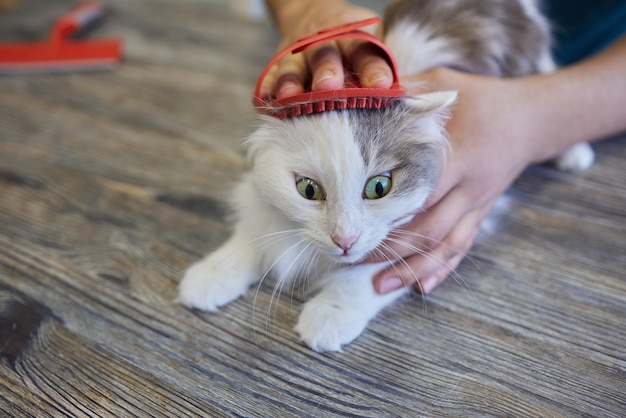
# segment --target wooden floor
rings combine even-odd
[[[470,255],[451,278],[426,299],[416,295],[383,312],[357,341],[340,354],[319,355],[298,343],[292,330],[302,301],[288,294],[271,304],[272,284],[263,285],[258,294],[239,300],[215,315],[193,312],[172,303],[183,269],[227,238],[223,195],[246,167],[240,144],[253,127],[255,115],[249,100],[256,77],[271,55],[278,39],[268,21],[250,22],[229,12],[226,1],[188,0],[110,0],[107,20],[92,36],[121,36],[125,42],[125,62],[116,71],[61,75],[0,76],[0,416],[354,416],[571,416],[626,417],[626,136],[596,144],[597,163],[583,175],[567,175],[546,166],[529,168],[496,206]],[[18,0],[19,11],[0,13],[0,40],[45,38],[53,17],[74,3],[70,0]]]

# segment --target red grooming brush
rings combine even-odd
[[[24,42],[0,44],[0,73],[44,72],[49,71],[67,71],[109,68],[121,62],[122,46],[120,39],[109,39],[82,41],[70,39],[72,35],[76,34],[102,17],[103,13],[102,5],[97,1],[86,1],[81,4],[56,20],[49,39],[42,42],[28,43]]]
[[[376,17],[324,30],[299,40],[294,44],[279,52],[269,63],[262,72],[257,83],[253,100],[255,107],[261,112],[281,119],[333,110],[352,109],[360,108],[367,109],[383,108],[393,103],[394,99],[405,96],[406,90],[399,84],[395,60],[386,46],[376,38],[368,33],[357,29],[379,22],[380,18]],[[389,88],[367,88],[361,87],[358,79],[349,68],[345,77],[345,87],[341,89],[307,92],[281,99],[260,97],[260,91],[264,78],[276,62],[289,53],[299,53],[315,46],[344,38],[356,38],[365,40],[377,46],[383,53],[392,70],[393,76],[393,85]]]

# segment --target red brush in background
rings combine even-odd
[[[81,4],[56,20],[49,39],[41,42],[25,42],[0,44],[0,73],[49,72],[70,72],[74,71],[108,69],[120,63],[122,55],[122,43],[119,39],[81,40],[71,39],[71,36],[77,34],[101,19],[104,13],[102,5],[97,1],[86,1]]]

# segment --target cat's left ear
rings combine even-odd
[[[409,121],[408,127],[414,132],[413,138],[426,142],[444,144],[446,143],[447,134],[445,130],[445,125],[451,114],[449,109],[456,99],[457,95],[457,91],[444,91],[440,92],[430,93],[404,99],[404,103],[411,109],[410,112],[413,116]]]
[[[455,91],[442,91],[438,92],[428,93],[417,96],[404,99],[406,104],[407,104],[417,112],[424,114],[434,112],[443,114],[447,114],[448,109],[456,100],[458,93]]]

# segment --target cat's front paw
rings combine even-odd
[[[300,335],[301,341],[305,342],[310,348],[318,352],[332,352],[341,351],[341,346],[351,342],[362,333],[366,326],[368,321],[367,317],[364,313],[352,306],[343,307],[338,304],[319,301],[314,298],[305,305],[294,330]]]
[[[592,164],[594,160],[594,151],[588,143],[579,143],[565,150],[561,155],[557,157],[555,161],[557,168],[563,171],[574,172],[580,172],[589,168]]]
[[[214,262],[212,256],[191,266],[186,272],[179,286],[178,302],[188,307],[213,312],[242,295],[247,289],[250,283],[249,274],[243,266],[226,266],[222,263]]]

